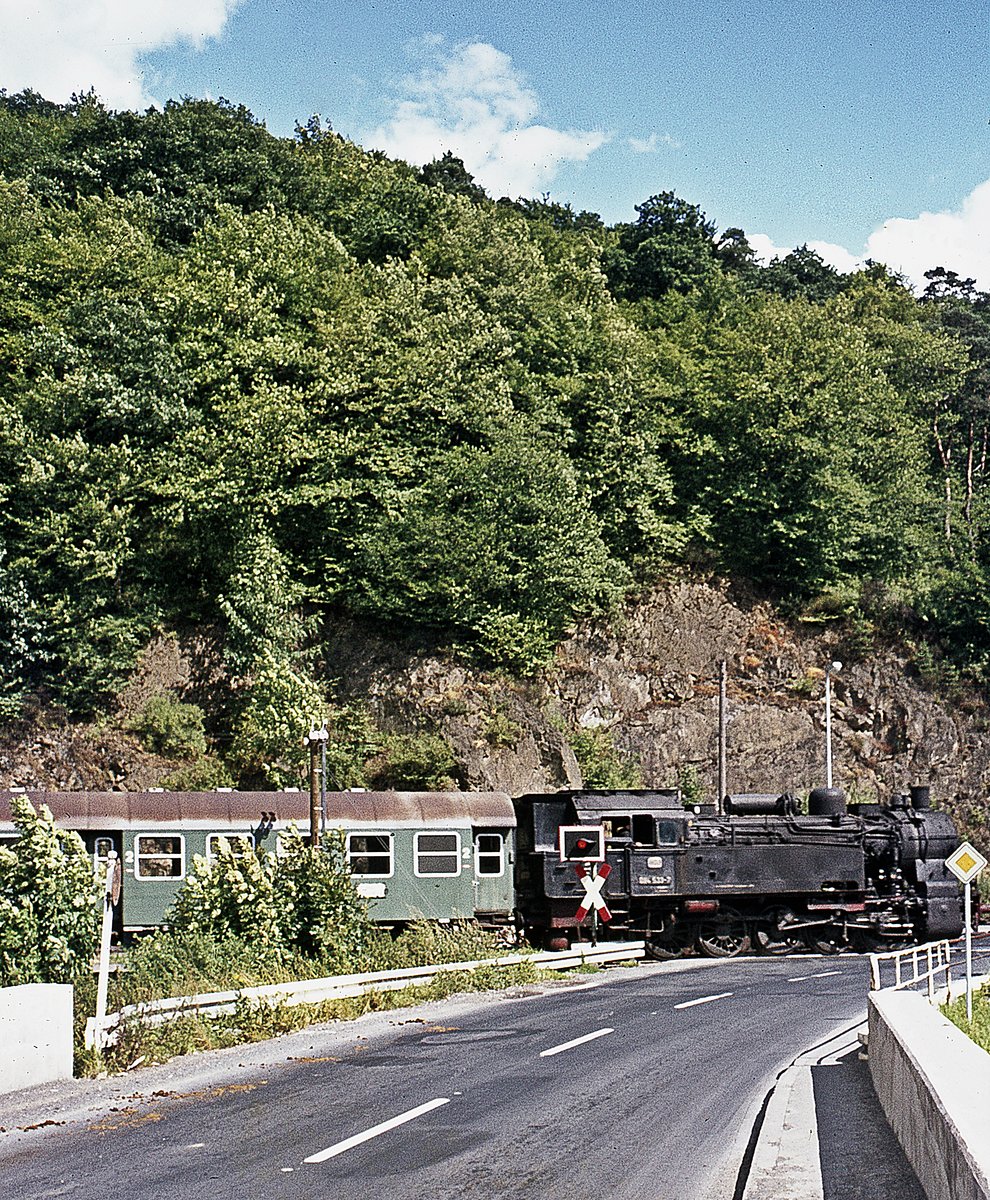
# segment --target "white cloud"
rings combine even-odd
[[[461,158],[480,184],[494,195],[532,196],[547,188],[565,163],[584,162],[611,137],[603,131],[559,130],[537,122],[540,110],[538,98],[509,56],[485,42],[463,43],[448,50],[441,38],[418,43],[421,49],[431,51],[433,62],[402,82],[405,97],[398,102],[390,119],[362,138],[363,142],[414,164],[424,164],[448,151]]]
[[[650,154],[659,152],[661,145],[674,149],[680,149],[683,144],[668,134],[658,135],[653,131],[648,138],[642,139],[631,136],[627,138],[627,143],[632,151],[639,154]]]
[[[768,235],[760,233],[747,234],[747,239],[758,260],[765,265],[770,263],[775,258],[783,258],[790,252],[789,248],[778,247]]]
[[[924,212],[914,218],[889,218],[868,237],[863,253],[857,255],[836,244],[809,240],[807,245],[840,272],[857,270],[867,259],[879,262],[903,276],[919,290],[926,286],[924,272],[940,265],[966,278],[974,278],[980,290],[990,290],[990,180],[978,185],[963,201],[958,209],[934,213]],[[782,257],[790,251],[775,245],[770,237],[764,234],[750,234],[748,239],[759,259],[765,263],[776,257]]]
[[[863,259],[857,257],[841,246],[823,241],[807,241],[807,247],[818,254],[826,264],[831,266],[841,273],[848,273],[859,269],[863,264]],[[755,253],[758,260],[767,265],[775,258],[783,258],[790,253],[793,247],[786,248],[775,245],[771,238],[764,234],[747,234],[747,238]]]
[[[810,241],[806,244],[810,250],[814,251],[822,258],[825,263],[841,273],[849,273],[864,267],[864,257],[855,255],[839,245],[821,241]]]
[[[958,210],[937,213],[923,212],[916,218],[890,218],[867,239],[866,256],[882,262],[904,274],[918,287],[925,287],[924,271],[940,266],[955,271],[964,278],[974,277],[980,290],[990,290],[990,179],[975,188],[964,200]]]
[[[31,88],[51,100],[66,101],[73,92],[82,93],[92,88],[110,108],[139,108],[154,102],[146,91],[140,59],[142,54],[184,41],[198,45],[221,33],[229,16],[243,0],[0,0],[0,83],[10,92]]]

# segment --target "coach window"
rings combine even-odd
[[[416,833],[414,840],[414,874],[418,877],[454,877],[460,874],[460,834],[455,832],[442,833]]]
[[[393,873],[393,841],[391,833],[352,833],[347,835],[347,859],[352,875],[379,877],[391,877]]]
[[[105,880],[106,874],[106,868],[110,851],[113,849],[113,840],[109,837],[96,837],[94,845],[93,858],[95,875],[100,881]]]
[[[504,840],[502,835],[493,833],[484,833],[476,835],[475,852],[476,875],[481,876],[495,877],[503,875],[504,870]]]
[[[221,834],[217,833],[207,835],[206,844],[206,857],[208,862],[212,863],[220,854],[224,841],[234,854],[239,857],[244,856],[254,850],[254,840],[251,834],[247,832],[236,832],[238,833]]]
[[[140,879],[161,878],[182,878],[184,874],[184,837],[180,835],[169,836],[151,835],[137,835],[135,839],[135,876]]]

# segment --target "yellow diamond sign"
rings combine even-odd
[[[945,862],[946,866],[961,883],[969,883],[987,866],[988,860],[968,842],[964,842],[957,849]]]

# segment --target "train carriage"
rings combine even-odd
[[[392,927],[419,919],[448,920],[476,918],[485,925],[510,925],[514,911],[515,810],[505,793],[457,792],[435,793],[350,791],[326,793],[326,831],[341,831],[348,865],[358,893],[367,900],[371,918]],[[114,849],[123,865],[123,895],[116,916],[120,932],[137,932],[161,925],[199,854],[208,860],[216,855],[222,838],[232,845],[278,851],[279,836],[293,824],[305,832],[309,825],[309,795],[298,791],[238,792],[221,790],[209,793],[173,792],[21,792],[37,807],[47,805],[59,826],[79,833],[98,870]],[[17,837],[10,810],[11,792],[0,792],[0,840]]]

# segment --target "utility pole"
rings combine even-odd
[[[322,829],[325,819],[325,777],[326,743],[329,735],[325,725],[319,729],[313,728],[303,741],[308,745],[310,754],[309,775],[310,809],[310,845],[317,850],[320,846]],[[318,765],[318,753],[321,757],[323,770]]]
[[[826,786],[831,788],[833,783],[832,758],[831,711],[831,688],[832,676],[842,670],[842,663],[838,661],[831,661],[826,668],[825,675],[825,752],[826,774]]]
[[[725,797],[727,793],[727,726],[728,722],[727,709],[727,660],[721,660],[719,664],[719,723],[718,746],[718,790],[716,810],[719,814],[723,814]]]

